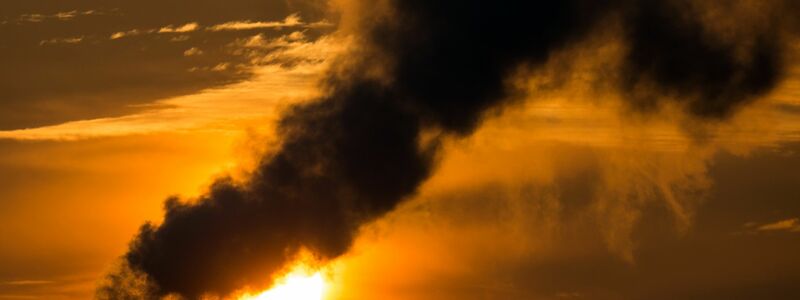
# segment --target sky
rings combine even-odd
[[[447,1],[271,0],[191,1],[15,0],[4,3],[0,18],[0,146],[0,299],[114,299],[107,291],[127,293],[138,288],[142,299],[231,298],[240,291],[268,288],[275,273],[294,263],[297,253],[311,252],[331,287],[326,299],[798,299],[800,287],[800,104],[800,42],[795,35],[800,8],[788,1],[736,0],[724,5],[668,0],[599,4],[578,0],[542,5],[518,2]],[[147,286],[130,286],[113,280],[122,275],[145,279]]]

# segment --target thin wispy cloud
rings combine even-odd
[[[307,24],[305,27],[310,28],[328,28],[333,27],[336,25],[326,19],[324,19],[319,21]]]
[[[760,231],[781,231],[796,232],[800,232],[800,218],[792,218],[762,225],[757,228]]]
[[[188,57],[189,56],[193,56],[202,55],[203,53],[203,51],[196,47],[192,47],[192,48],[186,50],[183,54]]]
[[[181,26],[175,26],[171,25],[163,27],[158,30],[159,33],[182,33],[191,32],[196,30],[199,28],[199,24],[195,22],[191,22]]]
[[[122,38],[127,37],[140,35],[146,33],[152,32],[152,30],[148,31],[144,31],[135,29],[131,30],[118,32],[113,33],[109,38],[113,40]]]
[[[157,33],[161,34],[182,33],[188,33],[197,30],[201,26],[195,22],[191,22],[180,26],[169,25],[156,29],[133,29],[125,31],[121,31],[111,34],[109,38],[113,40],[129,37],[147,34],[152,34]]]
[[[212,31],[223,31],[244,30],[248,30],[270,28],[277,28],[294,27],[306,25],[299,16],[298,14],[293,14],[288,16],[283,21],[271,21],[267,22],[261,21],[233,21],[220,24],[209,27],[207,30]]]
[[[37,13],[27,14],[20,15],[17,19],[18,22],[24,22],[35,23],[42,22],[47,20],[51,20],[68,21],[80,16],[99,15],[104,14],[103,12],[95,10],[87,10],[83,11],[75,10],[69,11],[59,12],[52,14],[41,14]]]
[[[45,40],[40,41],[40,46],[55,44],[76,44],[81,42],[85,39],[82,35],[77,37],[56,38]]]
[[[176,36],[170,39],[170,41],[175,42],[182,42],[186,41],[190,39],[190,36],[186,35],[178,35],[180,36]]]
[[[3,285],[12,285],[16,286],[33,285],[41,285],[54,283],[53,281],[45,280],[13,280],[15,281],[10,281],[2,282]]]
[[[183,33],[187,33],[195,31],[201,26],[197,23],[193,22],[180,26],[169,25],[156,29],[133,29],[126,31],[122,31],[116,32],[110,35],[110,39],[114,40],[122,38],[142,35],[147,34],[164,34]],[[180,36],[175,39],[189,39],[184,36]]]
[[[273,63],[249,67],[254,76],[249,80],[218,88],[208,89],[194,94],[157,101],[153,108],[139,113],[118,117],[74,121],[55,125],[27,129],[0,131],[0,139],[27,140],[79,140],[104,137],[133,135],[175,131],[230,130],[236,127],[238,123],[274,116],[281,106],[310,98],[316,95],[315,85],[328,63],[324,60],[310,59],[316,57],[334,58],[334,53],[342,50],[334,39],[322,39],[315,41],[298,42],[269,54]],[[228,63],[221,63],[196,71],[223,71],[241,66]],[[291,59],[296,60],[298,56],[307,57],[291,67],[282,66],[280,62]]]
[[[200,131],[206,130],[221,131],[235,130],[236,124],[273,115],[279,103],[291,103],[311,96],[315,76],[300,69],[286,70],[276,66],[263,68],[263,74],[257,76],[254,80],[222,88],[207,90],[197,94],[159,101],[156,106],[163,107],[121,117],[96,119],[70,122],[57,125],[29,129],[6,131],[0,132],[0,139],[33,140],[80,140],[94,138],[173,132]],[[277,82],[300,87],[297,89],[277,89]]]
[[[41,297],[35,296],[24,295],[10,294],[0,294],[0,299],[41,299]]]
[[[154,34],[189,33],[204,29],[204,30],[213,32],[230,31],[237,31],[263,29],[277,29],[297,27],[317,29],[328,28],[336,25],[326,19],[306,24],[298,14],[292,14],[280,21],[252,21],[248,20],[232,21],[206,27],[202,26],[196,22],[191,22],[180,26],[174,25],[169,25],[154,29],[134,29],[116,32],[108,37],[113,40],[122,38],[148,34]],[[185,41],[189,37],[184,35],[173,38],[173,41]]]

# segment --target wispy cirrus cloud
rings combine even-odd
[[[55,38],[40,41],[39,45],[41,46],[53,44],[76,44],[81,42],[84,40],[84,36],[77,36],[77,37]]]
[[[211,31],[228,31],[249,30],[271,28],[277,29],[291,27],[323,28],[333,26],[333,24],[326,20],[323,20],[311,23],[305,23],[297,13],[288,16],[284,19],[280,21],[231,21],[207,27],[204,30]],[[191,22],[183,25],[168,25],[155,29],[134,29],[126,31],[121,31],[113,33],[109,38],[113,40],[133,36],[158,33],[158,34],[185,33],[193,32],[204,28],[198,22]]]
[[[126,37],[135,36],[147,33],[154,32],[151,30],[144,30],[132,29],[132,30],[116,32],[111,35],[110,39],[114,40]]]
[[[125,31],[121,31],[111,34],[109,38],[113,40],[146,34],[152,34],[156,33],[160,34],[183,33],[187,33],[198,30],[201,26],[196,22],[192,22],[182,25],[178,26],[174,25],[169,25],[156,29],[133,29]]]
[[[54,283],[53,281],[47,280],[14,280],[12,281],[8,281],[0,283],[0,284],[7,285],[21,286],[26,285],[41,285]]]
[[[41,14],[37,13],[25,14],[21,15],[17,18],[17,22],[22,23],[36,23],[45,21],[49,20],[68,21],[80,16],[99,15],[105,14],[106,13],[96,10],[87,10],[83,11],[75,10],[70,11],[59,12],[52,14]]]
[[[757,228],[758,231],[781,231],[796,232],[800,232],[800,218],[790,218],[792,219],[781,220],[776,222],[764,224]]]
[[[264,57],[258,64],[249,67],[223,63],[210,67],[206,71],[223,71],[230,68],[248,68],[254,76],[249,80],[217,88],[208,89],[193,94],[156,101],[151,107],[141,112],[119,117],[101,118],[68,122],[56,125],[25,129],[0,131],[0,139],[25,140],[80,140],[94,138],[146,134],[165,132],[200,131],[206,130],[221,131],[237,130],[239,124],[274,116],[282,106],[313,97],[317,93],[316,84],[329,59],[335,57],[335,53],[342,50],[340,41],[330,38],[323,38],[315,41],[299,40],[268,52],[260,52]],[[281,65],[287,59],[299,62],[289,67]]]
[[[742,225],[743,229],[744,230],[735,232],[734,234],[747,234],[752,235],[768,233],[800,233],[800,218],[792,218],[782,219],[771,222],[748,222]]]
[[[271,28],[276,28],[295,27],[307,25],[300,17],[298,14],[293,14],[288,16],[283,21],[270,21],[266,22],[262,21],[251,21],[247,20],[243,21],[233,21],[220,24],[209,27],[207,30],[212,31],[221,31],[244,30]]]
[[[57,125],[28,129],[5,131],[0,132],[0,139],[31,140],[45,140],[66,141],[118,136],[123,136],[169,132],[212,131],[230,131],[237,130],[239,124],[261,118],[273,116],[280,105],[310,98],[313,94],[313,84],[319,71],[315,66],[306,66],[294,69],[283,69],[277,66],[264,67],[253,80],[221,88],[211,89],[192,95],[183,96],[156,102],[152,108],[143,112],[120,117],[103,118],[69,122]],[[291,89],[279,84],[296,87]]]
[[[200,27],[198,23],[194,22],[193,22],[180,26],[175,26],[171,25],[163,27],[158,30],[159,33],[182,33],[191,32],[196,30]]]
[[[116,32],[110,35],[110,39],[114,40],[127,37],[149,34],[189,33],[203,29],[214,32],[227,31],[237,31],[246,30],[267,29],[272,28],[277,29],[297,27],[320,29],[336,26],[331,22],[324,19],[316,22],[308,23],[304,22],[300,16],[296,13],[288,16],[284,19],[280,21],[252,21],[248,20],[227,22],[211,26],[205,27],[196,22],[191,22],[180,26],[174,25],[169,25],[155,29],[134,29]]]
[[[189,56],[193,56],[202,55],[204,52],[198,48],[197,47],[194,47],[187,49],[183,54],[188,57]]]

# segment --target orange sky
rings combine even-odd
[[[776,89],[725,121],[700,123],[674,105],[644,116],[630,113],[620,94],[592,89],[584,76],[619,54],[613,45],[600,49],[580,45],[567,51],[578,74],[556,89],[523,96],[524,100],[493,114],[468,138],[446,138],[434,172],[414,196],[393,212],[363,227],[351,251],[327,265],[332,299],[644,299],[656,293],[665,299],[709,295],[707,299],[728,299],[735,294],[750,299],[781,299],[798,294],[800,235],[800,175],[800,65],[792,63],[788,76]],[[0,299],[91,299],[103,276],[115,267],[141,223],[161,221],[163,200],[172,195],[193,197],[204,193],[214,178],[226,175],[245,178],[261,154],[278,148],[274,130],[278,116],[289,106],[318,96],[318,80],[353,43],[343,32],[337,32],[323,4],[298,4],[303,1],[237,1],[219,14],[206,5],[148,18],[140,17],[159,2],[113,6],[87,0],[68,7],[57,1],[46,1],[49,5],[19,3],[0,15],[0,33],[14,33],[17,38],[1,37],[0,54],[27,63],[25,74],[47,73],[46,83],[20,75],[18,85],[0,105],[0,205]],[[514,83],[534,91],[549,74],[546,66],[541,72],[516,74]],[[558,69],[558,56],[547,65]],[[66,88],[58,80],[74,81]],[[102,54],[107,47],[117,54]]]

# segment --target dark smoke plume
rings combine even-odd
[[[775,86],[781,74],[782,55],[781,32],[776,30],[782,20],[778,18],[765,20],[775,24],[759,24],[765,28],[737,36],[730,42],[715,34],[696,17],[687,16],[689,9],[684,1],[642,1],[626,16],[625,27],[629,49],[621,75],[624,89],[631,92],[640,83],[652,83],[647,92],[628,95],[633,105],[646,109],[657,106],[658,96],[667,96],[684,103],[691,114],[707,118],[724,118],[741,105],[752,101]],[[724,10],[726,5],[732,5],[738,1],[721,1],[718,9]],[[755,26],[743,20],[741,27]],[[736,18],[732,11],[729,18]]]
[[[689,112],[704,117],[721,117],[772,88],[780,77],[781,43],[777,26],[747,35],[748,43],[713,38],[713,32],[704,29],[702,21],[680,11],[668,0],[573,0],[551,1],[391,0],[389,15],[362,24],[362,48],[372,54],[334,74],[323,84],[328,94],[315,101],[294,107],[280,120],[279,133],[282,143],[279,151],[265,157],[245,185],[222,179],[213,184],[208,193],[190,204],[172,198],[165,202],[165,219],[160,225],[144,224],[125,257],[124,273],[143,275],[147,291],[135,294],[145,298],[174,294],[193,300],[205,294],[226,295],[245,286],[266,281],[301,249],[309,250],[322,260],[335,258],[347,252],[360,226],[393,210],[402,200],[409,198],[432,171],[437,150],[436,141],[422,145],[420,132],[429,129],[448,135],[464,136],[474,132],[487,110],[500,107],[512,97],[505,83],[510,72],[522,65],[535,67],[547,61],[550,54],[581,39],[610,17],[621,20],[629,51],[619,72],[621,91],[630,93],[633,106],[653,106],[662,94],[684,102]],[[100,288],[98,296],[119,299],[129,284],[113,284],[125,276],[113,274],[111,284]],[[389,66],[381,78],[367,77],[365,69],[378,64]],[[651,86],[647,93],[634,92],[642,84]]]

